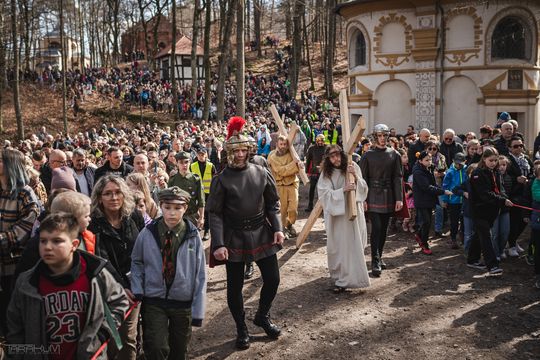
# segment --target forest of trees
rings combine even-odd
[[[245,48],[252,44],[259,57],[263,56],[261,44],[267,36],[276,37],[284,44],[290,44],[289,78],[291,95],[296,97],[300,71],[304,67],[308,68],[313,88],[313,73],[317,71],[324,75],[324,93],[329,97],[334,96],[333,73],[336,43],[344,43],[345,33],[342,20],[335,12],[336,0],[195,0],[189,1],[147,0],[0,0],[0,102],[8,88],[13,95],[19,138],[24,134],[23,114],[19,104],[19,80],[25,71],[34,69],[36,56],[40,51],[40,40],[53,30],[61,32],[62,69],[78,66],[67,66],[65,52],[67,37],[82,45],[76,56],[80,57],[75,65],[84,64],[86,58],[90,67],[112,67],[122,62],[121,42],[122,34],[135,25],[140,25],[144,31],[145,47],[144,52],[147,56],[149,66],[155,68],[154,57],[159,50],[157,32],[161,18],[165,18],[177,25],[172,27],[173,44],[183,34],[193,39],[192,66],[196,64],[195,57],[196,43],[204,47],[205,84],[209,84],[211,70],[219,74],[218,95],[218,119],[223,117],[223,90],[226,80],[233,76],[242,87],[245,68]],[[310,46],[319,49],[322,61],[312,63]],[[243,114],[244,104],[243,91],[239,91],[238,104],[239,113]],[[204,104],[205,119],[208,113],[209,103]],[[217,59],[217,67],[211,69],[212,59]],[[0,110],[0,133],[3,129],[2,114]],[[62,87],[65,101],[65,83]],[[174,50],[170,60],[175,59]],[[198,81],[194,77],[193,86]]]

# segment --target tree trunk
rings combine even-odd
[[[24,140],[24,126],[22,118],[20,103],[19,92],[19,70],[20,64],[17,34],[17,11],[16,0],[11,0],[11,23],[12,43],[14,66],[13,65],[14,70],[13,83],[12,87],[13,91],[14,101],[14,109],[16,118],[17,126],[17,136],[19,140]]]
[[[85,67],[85,52],[86,54],[84,43],[85,39],[84,34],[84,25],[82,17],[81,0],[79,0],[78,3],[78,19],[79,37],[80,47],[79,68],[81,69],[81,73],[84,71]]]
[[[176,52],[177,32],[176,19],[177,21],[176,8],[176,0],[173,0],[172,3],[172,36],[171,57],[169,62],[170,64],[170,77],[173,101],[173,112],[175,121],[177,121],[179,116],[178,107],[178,96],[176,74]]]
[[[305,10],[305,4],[303,0],[296,0],[294,5],[293,22],[293,32],[292,55],[290,63],[289,79],[290,81],[289,94],[292,100],[296,97],[298,86],[299,75],[301,66],[302,46],[302,20]]]
[[[143,30],[144,35],[145,51],[145,57],[147,61],[151,53],[150,48],[150,46],[148,38],[148,24],[146,20],[145,22],[145,18],[144,14],[148,4],[145,5],[143,0],[138,0],[138,3],[140,15],[140,19]],[[138,42],[139,35],[138,33],[134,35],[136,40],[134,42]]]
[[[262,3],[261,5],[261,0],[253,0],[254,8],[254,32],[257,51],[257,57],[260,58],[262,57],[261,36],[261,17],[262,13],[261,9]]]
[[[226,17],[226,21],[223,35],[224,39],[222,46],[219,62],[218,82],[217,93],[217,120],[220,121],[224,120],[225,108],[224,109],[225,84],[226,78],[228,78],[227,70],[228,60],[228,56],[231,45],[230,39],[232,31],[232,27],[233,23],[237,0],[229,0],[229,6]]]
[[[211,90],[210,57],[210,43],[211,21],[211,10],[212,0],[205,0],[205,19],[204,42],[204,73],[205,77],[204,98],[203,119],[208,122],[209,118],[209,113],[211,101]]]
[[[64,0],[59,0],[59,16],[60,26],[59,30],[60,34],[61,52],[62,70],[62,115],[64,130],[64,134],[67,135],[68,133],[67,117],[66,110],[66,77],[67,63],[66,59],[67,57],[66,50],[67,52],[67,47],[65,43],[64,26]]]
[[[249,46],[251,39],[251,0],[246,0],[246,9],[245,32],[246,37],[245,38]]]
[[[191,88],[192,102],[194,105],[197,100],[198,74],[197,75],[198,67],[198,60],[196,51],[197,49],[199,33],[199,25],[198,21],[199,19],[200,9],[199,0],[195,0],[194,3],[193,26],[192,36],[191,59],[192,84]]]
[[[285,7],[285,15],[286,35],[286,39],[291,39],[292,35],[292,27],[291,6],[291,1],[293,0],[286,0],[282,2]]]
[[[236,113],[238,116],[245,117],[245,57],[244,53],[245,47],[244,38],[245,0],[237,0],[237,33],[236,39],[237,43],[236,45],[237,49],[236,74],[237,99],[236,108]]]
[[[308,36],[306,20],[305,13],[302,18],[303,22],[303,29],[305,45],[306,53],[306,58],[309,72],[310,80],[310,90],[315,90],[315,86],[314,81],[312,66],[311,67],[310,51],[308,41]]]
[[[5,54],[5,47],[4,34],[3,30],[0,34],[0,135],[4,132],[2,109],[3,96],[5,88],[5,71],[6,67]],[[4,18],[6,11],[4,3],[0,3],[0,29],[4,29]]]
[[[327,98],[333,98],[334,94],[333,79],[333,69],[335,61],[335,53],[336,31],[336,15],[334,11],[336,4],[336,0],[328,0],[327,3],[328,32],[327,31],[326,51],[325,55],[326,60],[326,64],[324,72],[325,84],[325,91]]]

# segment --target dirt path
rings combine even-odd
[[[246,281],[244,289],[248,326],[253,337],[251,348],[245,351],[234,351],[235,330],[234,323],[226,305],[226,289],[224,267],[209,269],[207,317],[203,328],[194,330],[190,355],[196,359],[475,359],[540,359],[540,292],[533,287],[533,268],[525,263],[524,259],[512,259],[502,263],[504,274],[500,277],[487,277],[477,270],[466,268],[462,250],[451,250],[444,239],[432,240],[433,256],[421,255],[411,236],[402,232],[390,234],[386,247],[385,259],[389,267],[379,279],[372,279],[372,286],[365,290],[336,295],[330,291],[332,284],[328,278],[324,227],[319,220],[307,242],[298,252],[290,240],[280,253],[281,285],[271,314],[283,330],[283,336],[278,341],[269,341],[261,330],[251,323],[256,311],[261,282],[258,270],[253,279]],[[306,189],[301,189],[299,230],[305,221]]]

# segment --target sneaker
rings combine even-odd
[[[297,237],[297,233],[292,224],[290,224],[287,228],[288,232],[290,236],[291,237],[293,238]]]
[[[442,237],[442,233],[438,231],[435,231],[434,233],[434,237],[437,238],[438,238]]]
[[[427,247],[423,247],[422,249],[422,253],[426,255],[432,255],[432,253],[431,249],[430,249]]]
[[[531,266],[534,266],[535,265],[534,256],[530,254],[529,254],[525,256],[526,263]]]
[[[486,265],[479,261],[477,261],[473,263],[467,263],[467,265],[468,267],[480,270],[486,270]]]
[[[516,246],[515,247],[518,252],[521,253],[525,252],[525,251],[520,245],[516,243]]]
[[[505,252],[503,251],[500,256],[501,261],[502,260],[506,260],[507,258],[507,256]]]
[[[508,249],[508,255],[511,257],[519,257],[519,254],[516,247],[512,247]]]
[[[456,240],[452,240],[451,243],[451,249],[459,249],[459,245],[457,241]]]
[[[424,247],[423,246],[422,240],[419,234],[417,232],[415,235],[415,240],[420,247]]]
[[[496,266],[490,269],[489,270],[489,274],[492,275],[502,274],[503,270],[500,267]]]

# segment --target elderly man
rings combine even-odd
[[[41,179],[43,183],[48,194],[50,194],[51,189],[52,175],[52,171],[57,168],[67,165],[67,157],[65,153],[60,150],[56,149],[52,150],[49,156],[49,161],[41,167]]]
[[[425,128],[424,128],[420,130],[419,135],[419,139],[415,142],[409,146],[408,154],[409,164],[409,169],[412,169],[416,161],[416,153],[419,152],[423,151],[425,147],[425,145],[430,138],[431,137],[431,133],[429,129]]]
[[[495,142],[495,146],[498,151],[501,155],[509,156],[509,149],[508,145],[509,142],[512,138],[514,134],[514,129],[513,125],[509,122],[506,122],[501,125],[501,135]]]
[[[463,146],[455,140],[456,136],[454,130],[449,128],[444,131],[443,136],[442,142],[440,146],[439,152],[445,156],[446,164],[449,169],[452,164],[455,154],[464,152]]]
[[[94,184],[95,169],[87,166],[87,160],[86,153],[83,149],[80,148],[73,150],[72,165],[74,172],[74,176],[76,184],[76,190],[90,197],[91,195]]]
[[[95,173],[95,182],[97,183],[100,178],[105,175],[110,174],[119,176],[124,178],[133,171],[133,167],[123,161],[123,151],[116,147],[110,147],[107,151],[107,160],[104,165],[98,168]]]

